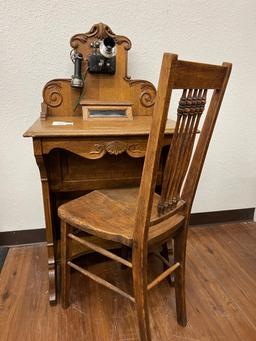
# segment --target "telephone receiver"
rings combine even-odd
[[[71,79],[71,86],[77,88],[82,88],[84,84],[84,82],[82,78],[82,67],[83,55],[80,53],[74,50],[73,49],[70,53],[70,57],[71,59],[74,64],[74,74]]]
[[[91,73],[115,74],[116,68],[116,43],[114,39],[110,37],[108,37],[102,40],[97,40],[91,43],[90,45],[93,50],[88,59],[88,71]],[[77,88],[83,88],[84,84],[82,73],[82,69],[83,55],[75,50],[70,51],[70,57],[74,65],[74,74],[71,80],[71,86]]]

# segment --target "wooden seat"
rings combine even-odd
[[[127,188],[125,189],[119,189],[97,190],[61,206],[58,211],[59,217],[67,223],[88,233],[106,239],[121,243],[132,248],[137,204],[138,200],[139,188]],[[182,223],[185,217],[177,213],[168,219],[154,225],[150,228],[148,240],[151,245],[160,238],[165,239],[167,233],[169,237]],[[153,206],[151,216],[152,221],[158,217],[158,205],[160,196],[154,193]]]
[[[140,187],[127,189],[97,190],[63,205],[59,208],[58,212],[61,219],[62,304],[65,309],[69,306],[70,272],[71,267],[86,276],[134,302],[136,307],[141,341],[151,341],[149,322],[148,301],[148,292],[163,280],[173,274],[174,278],[177,320],[180,325],[185,326],[187,321],[185,294],[185,267],[187,232],[191,209],[199,179],[215,124],[231,71],[231,64],[225,63],[220,66],[178,60],[177,55],[165,53],[163,58],[152,122],[145,158]],[[132,269],[133,285],[133,297],[109,282],[76,264],[72,257],[71,245],[73,240],[122,264]],[[157,174],[171,95],[176,90],[182,91],[177,110],[177,121],[165,165],[162,181],[161,195],[155,194]],[[119,256],[97,244],[79,237],[75,230],[83,231],[91,235],[104,239],[116,241],[132,249],[132,260]],[[154,254],[164,263],[164,271],[148,284],[148,256],[151,244],[159,245],[163,252]],[[208,89],[214,89],[200,134],[199,139],[195,139],[199,129],[199,124],[205,109]],[[174,262],[170,262],[168,258],[168,251],[166,242],[172,238],[174,243]]]

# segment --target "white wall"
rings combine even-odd
[[[128,36],[132,41],[133,45],[129,55],[129,74],[134,78],[144,78],[157,83],[163,51],[178,53],[182,59],[197,60],[210,63],[233,62],[234,67],[219,119],[212,141],[194,205],[193,212],[199,212],[252,207],[256,207],[256,107],[255,103],[256,57],[255,41],[256,25],[256,2],[247,0],[191,0],[168,1],[154,0],[113,0],[109,1],[99,0],[91,1],[79,0],[73,1],[39,0],[1,0],[1,49],[0,58],[1,71],[0,88],[1,95],[0,146],[0,174],[1,184],[0,207],[0,231],[40,228],[44,226],[41,192],[38,170],[33,157],[31,140],[22,138],[22,133],[39,117],[41,97],[41,89],[48,80],[58,77],[69,77],[72,72],[72,65],[69,59],[69,39],[74,34],[88,31],[93,24],[101,21],[110,25],[114,32]]]

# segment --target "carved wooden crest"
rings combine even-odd
[[[92,52],[91,43],[98,39],[103,39],[107,37],[111,37],[115,40],[117,45],[116,64],[116,73],[112,75],[91,74],[87,72],[85,83],[85,91],[83,99],[89,100],[114,101],[129,101],[133,103],[132,108],[134,115],[152,115],[154,102],[155,102],[156,90],[153,84],[148,81],[142,80],[131,80],[127,73],[127,67],[128,51],[131,47],[131,43],[130,39],[122,35],[115,34],[109,26],[102,23],[94,24],[88,33],[80,33],[73,36],[70,41],[70,46],[83,54],[83,70],[87,68],[88,57]],[[41,116],[42,118],[51,115],[64,116],[81,115],[81,108],[80,106],[74,111],[75,104],[80,94],[80,89],[71,88],[70,83],[70,79],[55,79],[46,84],[43,91],[43,96],[44,102],[47,106]]]
[[[93,25],[89,32],[77,34],[72,37],[70,41],[70,45],[74,48],[77,49],[79,46],[79,42],[83,44],[86,44],[90,38],[96,38],[102,40],[107,37],[111,37],[115,39],[116,43],[120,45],[120,44],[125,43],[125,47],[124,48],[128,50],[131,48],[131,41],[127,37],[119,35],[117,35],[113,32],[109,26],[103,23],[100,23]]]

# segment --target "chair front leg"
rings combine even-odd
[[[68,308],[69,304],[70,279],[70,275],[71,269],[67,263],[69,261],[70,253],[70,241],[68,237],[67,238],[69,231],[70,233],[70,227],[67,223],[62,220],[61,221],[61,300],[62,306],[64,309]]]
[[[147,279],[147,256],[143,256],[143,255],[138,248],[134,247],[132,256],[133,276],[133,283],[135,302],[136,309],[137,313],[140,337],[140,341],[151,341],[150,327],[149,322],[148,300]]]

